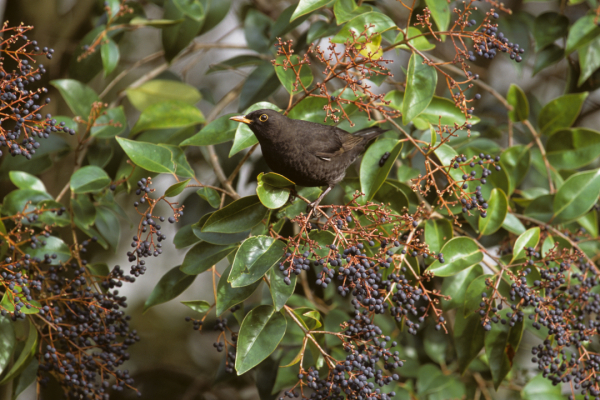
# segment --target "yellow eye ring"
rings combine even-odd
[[[262,114],[259,118],[260,121],[262,122],[266,122],[268,119],[268,115],[266,114]]]

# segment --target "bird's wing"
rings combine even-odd
[[[330,145],[326,150],[323,145],[319,150],[315,152],[316,156],[325,161],[329,161],[333,158],[342,154],[350,151],[356,147],[365,143],[376,137],[384,131],[378,127],[371,127],[353,133],[349,133],[339,128],[333,128],[329,139]]]

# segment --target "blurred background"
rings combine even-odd
[[[141,393],[141,399],[187,400],[204,399],[259,399],[250,373],[240,378],[224,373],[222,362],[224,354],[216,352],[212,345],[216,337],[209,320],[201,335],[183,319],[192,312],[178,301],[212,299],[212,282],[210,273],[201,274],[187,291],[177,299],[141,313],[144,302],[161,276],[172,267],[181,263],[185,251],[166,243],[163,256],[149,261],[147,272],[133,284],[124,285],[119,294],[127,295],[132,324],[143,340],[131,348],[131,361],[127,364]],[[106,77],[99,73],[88,84],[109,103],[117,101],[124,105],[129,121],[135,121],[140,114],[123,96],[122,90],[149,74],[156,77],[181,80],[199,89],[204,97],[197,105],[206,117],[210,115],[216,102],[244,81],[252,67],[209,73],[210,67],[234,56],[251,52],[247,49],[242,17],[249,8],[256,8],[274,19],[286,8],[295,2],[268,0],[243,1],[233,0],[229,12],[217,28],[195,39],[197,50],[178,58],[170,65],[157,53],[162,50],[160,30],[148,27],[125,33],[120,41],[121,61],[116,71]],[[48,111],[54,116],[71,114],[58,93],[50,84],[49,80],[72,77],[69,72],[79,41],[101,22],[104,2],[92,0],[0,0],[0,17],[13,25],[21,22],[36,27],[29,37],[55,50],[53,59],[45,63],[49,74],[44,75],[52,100]],[[501,94],[505,94],[511,83],[516,83],[526,92],[533,109],[563,93],[569,84],[570,64],[566,59],[534,75],[535,62],[531,33],[535,16],[547,11],[559,11],[559,2],[508,1],[505,5],[515,12],[500,19],[501,29],[506,36],[526,49],[523,63],[517,65],[506,57],[499,57],[492,61],[481,61],[472,67],[474,72]],[[100,246],[90,247],[89,262],[101,260],[111,266],[118,264],[128,271],[127,252],[134,232],[133,225],[138,218],[132,205],[135,197],[122,192],[115,198],[130,215],[130,221],[123,221],[119,249],[108,255]],[[505,128],[495,122],[495,113],[506,113],[490,95],[482,92],[483,97],[475,112],[484,120],[480,132],[483,137],[500,139]],[[70,176],[61,172],[65,167],[69,172],[73,163],[72,155],[62,158],[60,152],[54,155],[55,164],[41,175],[50,194],[56,196]],[[241,196],[254,193],[258,173],[267,170],[258,150],[243,167],[235,187]],[[213,209],[191,191],[186,191],[177,200],[185,205],[185,215],[178,226],[185,226]],[[216,176],[198,149],[189,149],[198,178],[205,184],[215,184]],[[590,95],[580,118],[579,126],[598,126],[599,95],[597,91]],[[377,1],[377,5],[396,21],[406,21],[406,10],[395,0]],[[405,80],[402,71],[408,60],[408,53],[390,51],[385,56],[394,60],[391,69],[397,82]],[[215,146],[228,175],[243,156],[243,152],[228,160],[230,142]],[[137,2],[143,7],[148,19],[162,19],[161,0]],[[567,15],[573,22],[588,10],[586,4],[565,9]],[[439,45],[431,54],[442,60],[453,55],[447,43]],[[276,104],[287,104],[288,94],[280,87],[269,99]],[[174,178],[161,176],[155,180],[157,187],[165,188],[174,183]],[[49,399],[60,398],[60,388],[49,387],[43,396]],[[113,400],[139,398],[133,391],[114,394]],[[3,180],[0,189],[0,198],[14,188],[8,180]],[[172,240],[178,227],[168,223],[163,231]],[[35,399],[35,390],[31,388],[20,396],[19,400]],[[239,111],[237,101],[224,108],[219,114]],[[343,195],[339,187],[329,195],[328,201],[334,201]],[[526,334],[521,345],[525,347],[536,339]],[[311,24],[310,19],[297,28],[298,32],[306,31]],[[127,69],[123,77],[114,87],[111,82]],[[378,90],[387,91],[394,85],[385,83]],[[8,171],[0,165],[0,175],[5,176]],[[528,360],[520,360],[526,368]],[[138,66],[140,60],[149,60]],[[219,265],[221,272],[226,265]]]

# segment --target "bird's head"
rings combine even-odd
[[[252,112],[244,116],[236,116],[229,118],[231,120],[247,124],[259,139],[266,139],[273,138],[282,127],[282,122],[287,118],[274,110],[266,109],[260,109]]]

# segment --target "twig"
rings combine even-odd
[[[554,193],[555,191],[551,173],[551,167],[548,161],[545,149],[535,128],[531,125],[530,121],[526,119],[522,122],[530,131],[539,149],[545,165],[547,172],[550,194]]]

